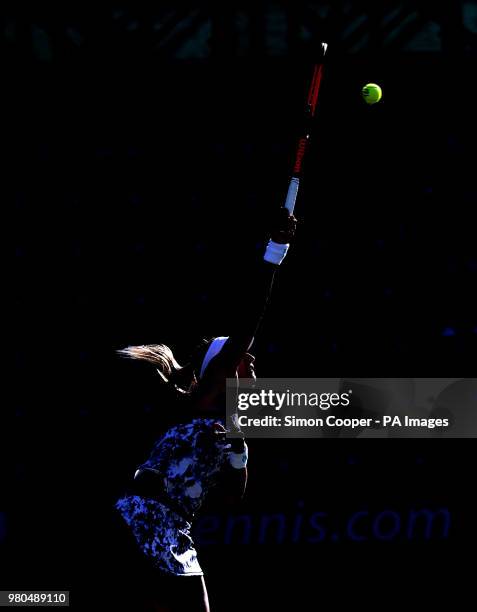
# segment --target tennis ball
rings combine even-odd
[[[372,105],[380,101],[382,97],[382,91],[379,85],[373,83],[369,83],[363,87],[361,92],[363,98],[367,104]]]

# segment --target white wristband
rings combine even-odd
[[[270,240],[266,248],[264,256],[264,260],[268,262],[276,265],[280,265],[285,257],[289,248],[289,244],[281,244]]]
[[[236,469],[242,469],[246,467],[248,460],[248,448],[246,443],[244,441],[244,449],[243,453],[230,453],[228,457],[229,462],[232,467]]]

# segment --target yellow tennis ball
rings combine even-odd
[[[380,86],[374,83],[369,83],[362,88],[362,96],[367,104],[372,105],[380,101],[382,97],[382,91]]]

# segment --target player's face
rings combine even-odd
[[[254,367],[255,357],[249,353],[245,353],[244,357],[240,363],[237,369],[237,373],[239,378],[250,378],[256,381],[256,376]]]

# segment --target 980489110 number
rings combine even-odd
[[[69,606],[69,591],[0,591],[0,607],[29,606],[47,606],[64,607]]]

